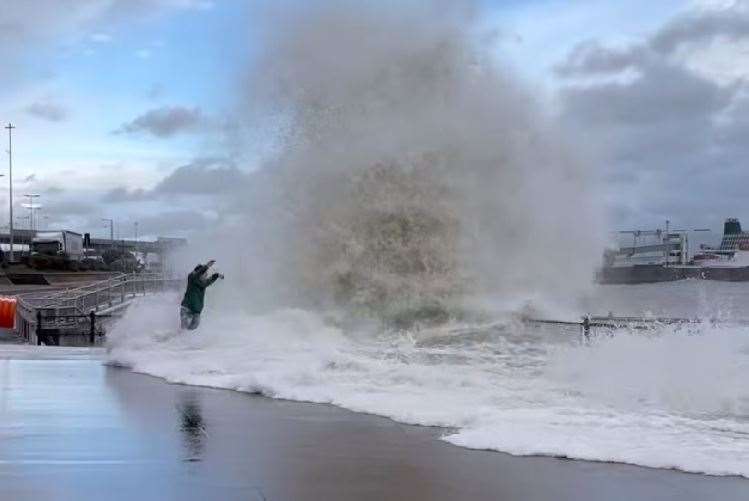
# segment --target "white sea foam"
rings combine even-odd
[[[378,414],[406,423],[449,427],[445,440],[464,447],[499,450],[518,455],[544,455],[617,462],[711,474],[749,476],[749,392],[745,384],[749,375],[749,332],[745,329],[661,332],[656,335],[621,332],[582,345],[577,331],[527,330],[510,322],[493,326],[412,333],[357,334],[332,327],[317,314],[300,310],[281,310],[261,316],[207,310],[200,328],[194,332],[179,332],[174,296],[138,302],[108,335],[109,361],[174,382],[217,387],[294,400],[330,403],[356,411]]]

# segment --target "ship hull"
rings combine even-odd
[[[673,281],[679,280],[685,278],[678,268],[668,267],[660,265],[632,265],[634,266],[610,267],[603,268],[598,272],[597,281],[604,284],[630,284],[651,283]]]
[[[702,278],[709,280],[738,282],[749,281],[749,266],[742,267],[706,267],[702,268]]]
[[[601,268],[597,275],[597,282],[604,284],[635,284],[665,282],[687,279],[688,278],[721,281],[740,282],[749,281],[749,266],[739,267],[708,267],[686,266],[640,265],[612,267]]]

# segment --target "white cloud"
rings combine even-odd
[[[706,45],[694,48],[689,53],[682,56],[685,65],[692,70],[722,85],[730,85],[749,76],[749,38],[741,40],[731,41],[719,38]]]
[[[147,59],[151,58],[152,54],[152,50],[148,49],[143,48],[143,49],[136,50],[134,53],[135,56],[141,59]]]

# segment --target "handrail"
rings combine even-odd
[[[549,319],[542,319],[525,317],[520,320],[528,324],[544,324],[564,326],[581,326],[584,335],[588,338],[591,328],[615,329],[626,328],[638,330],[652,330],[660,326],[669,325],[699,324],[720,325],[739,325],[744,326],[749,325],[749,320],[743,319],[734,320],[711,318],[653,317],[636,317],[628,316],[616,317],[612,315],[606,316],[592,316],[586,315],[579,321],[568,321]]]
[[[56,304],[67,301],[73,301],[91,294],[102,292],[131,283],[150,281],[172,281],[159,274],[125,274],[123,273],[107,279],[64,291],[59,291],[48,296],[36,299],[45,301],[40,307],[54,307]]]
[[[28,322],[32,324],[36,323],[36,311],[43,309],[50,310],[56,310],[56,315],[73,314],[87,314],[93,311],[98,311],[101,307],[110,308],[117,304],[121,305],[126,304],[128,299],[137,295],[155,291],[165,285],[176,284],[180,280],[167,278],[159,274],[126,274],[122,273],[112,277],[89,284],[37,297],[18,297],[18,314]]]
[[[55,296],[88,288],[93,287],[99,284],[121,278],[127,275],[124,273],[119,273],[119,274],[111,276],[102,280],[95,281],[78,287],[67,289],[63,291],[59,291],[48,296],[51,298]]]
[[[126,274],[120,274],[101,281],[98,281],[75,288],[58,291],[49,295],[38,298],[49,301],[67,297],[68,296],[76,297],[85,294],[89,288],[93,291],[105,289],[111,286],[110,283],[126,278]]]

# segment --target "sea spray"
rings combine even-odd
[[[602,332],[585,350],[562,348],[554,352],[547,369],[549,377],[593,399],[621,409],[642,412],[647,409],[698,418],[712,419],[727,415],[749,417],[749,393],[746,389],[745,379],[749,373],[749,340],[746,328],[735,325],[713,326],[708,323],[691,326],[664,325],[652,331],[626,331]]]
[[[445,439],[460,446],[503,451],[520,455],[546,455],[619,462],[716,474],[749,475],[749,429],[746,380],[749,375],[749,351],[746,328],[714,329],[707,327],[701,332],[661,330],[647,334],[622,330],[596,337],[591,344],[580,343],[580,332],[518,327],[511,323],[496,323],[490,327],[434,328],[411,333],[386,332],[364,337],[332,327],[318,313],[284,308],[260,316],[218,311],[209,304],[199,331],[188,333],[176,331],[175,297],[138,299],[108,336],[110,362],[180,383],[211,386],[261,394],[271,397],[334,404],[352,410],[383,415],[405,423],[447,426]]]
[[[200,329],[190,334],[177,331],[177,297],[139,299],[108,335],[109,361],[176,382],[220,387],[281,398],[329,403],[410,423],[450,427],[446,440],[468,447],[629,463],[717,474],[749,475],[747,370],[746,328],[726,333],[707,331],[696,337],[667,332],[648,338],[625,330],[584,345],[577,330],[524,327],[492,318],[491,327],[442,325],[414,331],[380,328],[338,328],[324,318],[331,304],[388,317],[407,321],[418,311],[439,319],[469,299],[510,312],[572,297],[590,281],[590,271],[599,256],[600,213],[593,174],[533,98],[493,61],[493,52],[475,35],[473,14],[448,2],[383,2],[367,6],[357,2],[312,2],[274,16],[240,103],[251,137],[272,137],[271,158],[221,199],[221,208],[239,216],[226,217],[217,239],[202,238],[201,258],[216,257],[228,279],[209,291]],[[636,292],[654,312],[694,284],[681,282]],[[599,288],[590,297],[605,296]]]
[[[384,317],[406,327],[414,319],[445,321],[467,306],[468,298],[491,298],[523,304],[571,297],[592,282],[593,268],[599,259],[602,214],[592,167],[556,126],[551,113],[543,112],[543,100],[530,95],[496,60],[494,48],[477,28],[476,6],[420,1],[378,3],[323,1],[290,8],[274,7],[263,32],[261,56],[251,65],[240,102],[248,145],[256,146],[259,138],[271,138],[268,159],[243,185],[227,192],[222,203],[241,216],[226,220],[214,251],[248,304],[276,307],[338,308],[365,316]],[[247,290],[241,284],[262,282],[262,291]]]

